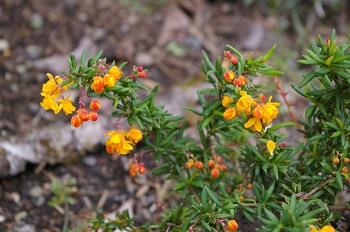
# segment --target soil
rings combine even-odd
[[[206,50],[211,58],[221,54],[225,49],[225,44],[231,44],[248,54],[252,50],[256,56],[264,53],[274,44],[287,49],[302,50],[303,46],[296,47],[300,35],[287,12],[279,9],[273,16],[268,8],[258,4],[248,6],[241,3],[246,1],[209,1],[199,0],[193,1],[179,0],[167,1],[163,0],[153,1],[73,0],[54,1],[40,0],[3,0],[0,5],[0,140],[6,140],[14,136],[20,138],[34,129],[45,127],[58,120],[69,121],[64,117],[56,117],[49,113],[36,120],[40,111],[41,87],[46,80],[46,71],[57,74],[66,68],[66,58],[71,51],[85,45],[93,51],[104,50],[103,56],[118,63],[126,60],[131,64],[142,65],[149,70],[149,82],[158,83],[168,90],[185,83],[190,84],[201,79],[201,70],[202,50]],[[155,219],[167,197],[166,190],[171,189],[171,184],[163,179],[149,174],[131,180],[126,167],[129,160],[125,157],[118,158],[107,155],[102,146],[67,163],[48,165],[38,171],[37,164],[27,164],[25,172],[0,179],[0,231],[61,231],[64,225],[64,219],[67,214],[69,227],[73,231],[81,231],[87,228],[84,218],[85,214],[101,207],[108,214],[122,208],[130,208],[138,217],[139,222]],[[336,5],[335,10],[326,10],[327,20],[320,18],[309,5],[299,9],[310,13],[301,15],[301,23],[314,20],[311,28],[305,24],[307,35],[304,41],[314,41],[316,34],[328,36],[332,28],[336,27],[339,36],[343,39],[349,29],[349,20],[344,3],[342,7]],[[51,185],[55,183],[71,183],[67,188],[74,200],[73,205],[52,207],[48,204],[54,195]],[[287,86],[295,74],[289,73],[283,81]],[[149,159],[147,168],[151,171],[155,164]],[[286,66],[290,70],[295,68],[295,63]],[[163,90],[163,96],[169,91]]]

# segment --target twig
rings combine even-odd
[[[276,89],[280,94],[282,96],[283,100],[287,106],[290,117],[292,121],[293,121],[297,128],[301,129],[302,127],[298,122],[296,119],[296,118],[291,109],[291,108],[293,104],[289,103],[286,97],[288,93],[287,93],[282,90],[280,81],[277,76],[274,76],[274,80],[276,85]]]
[[[69,214],[69,206],[67,202],[68,201],[64,201],[64,223],[62,231],[65,232],[68,230],[68,226]]]
[[[304,194],[305,195],[300,196],[301,199],[306,200],[312,195],[320,189],[322,188],[330,182],[334,177],[335,176],[331,176],[329,179],[317,186],[312,190],[308,193]]]

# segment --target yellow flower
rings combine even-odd
[[[70,95],[68,97],[62,100],[57,100],[59,103],[60,101],[59,108],[61,108],[66,115],[70,114],[75,111],[76,107],[72,104],[73,101],[69,99]],[[60,110],[56,113],[55,111],[56,115]]]
[[[278,106],[281,104],[277,102],[271,102],[272,98],[272,96],[270,96],[268,101],[267,103],[263,105],[263,118],[262,118],[264,123],[266,123],[266,125],[269,125],[274,118],[277,117],[277,116],[279,112],[276,106]]]
[[[320,231],[321,232],[335,232],[335,231],[334,227],[330,226],[331,225],[327,225],[323,227]]]
[[[111,137],[106,141],[105,146],[106,144],[106,150],[109,154],[118,153],[118,155],[122,155],[127,154],[134,148],[129,144],[133,143],[131,141],[127,141],[125,138],[125,133],[121,133],[120,131],[110,131],[104,135],[108,135]]]
[[[235,100],[232,98],[227,96],[223,96],[222,103],[222,105],[226,108],[230,107],[229,106],[229,103],[233,102]]]
[[[270,155],[273,155],[273,151],[275,150],[276,145],[272,140],[268,140],[266,144],[267,146],[268,152],[269,150]]]
[[[327,225],[322,228],[323,229],[318,230],[313,226],[311,226],[310,232],[335,232],[335,231],[334,227],[330,226],[331,225]]]
[[[228,110],[227,108],[223,114],[223,116],[226,120],[230,120],[232,119],[236,116],[236,112],[234,108],[228,108]]]
[[[112,75],[108,74],[106,74],[103,78],[103,80],[104,86],[109,87],[111,87],[115,85],[116,81]]]
[[[251,111],[251,107],[256,104],[253,98],[244,91],[240,91],[241,97],[237,102],[236,107],[237,105],[237,110],[241,112],[245,111],[245,113],[250,113]]]
[[[117,66],[113,66],[109,71],[108,73],[113,76],[113,77],[115,80],[116,81],[122,77],[123,73]]]
[[[58,105],[55,100],[56,96],[53,96],[47,93],[43,92],[40,94],[45,97],[44,98],[42,102],[39,104],[46,110],[51,110],[49,109],[56,110],[58,107]]]
[[[254,118],[250,118],[244,125],[245,128],[251,128],[252,132],[253,131],[261,132],[262,128],[262,124],[260,119]]]
[[[127,134],[127,136],[132,142],[137,143],[142,139],[142,134],[141,130],[135,129],[133,125],[130,130]]]

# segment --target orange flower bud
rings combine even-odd
[[[223,164],[219,166],[219,170],[222,171],[226,171],[227,170],[227,166],[224,164]]]
[[[234,56],[231,57],[231,62],[233,65],[237,65],[238,61],[238,59]]]
[[[244,198],[244,196],[242,195],[238,197],[240,198],[239,199],[242,201]]]
[[[137,72],[142,72],[143,71],[143,67],[142,66],[138,66],[136,69]]]
[[[214,168],[215,167],[215,163],[214,160],[209,160],[208,163],[208,167],[210,168]]]
[[[211,171],[211,175],[213,178],[217,178],[219,175],[219,169],[215,168],[214,167]]]
[[[233,71],[229,70],[225,72],[224,77],[227,82],[232,82],[234,79],[235,75]]]
[[[83,121],[85,122],[89,120],[89,114],[87,110],[83,108],[79,108],[81,109],[78,109],[77,114],[82,120]]]
[[[344,161],[347,165],[348,164],[350,163],[350,159],[349,158],[345,158]]]
[[[249,183],[247,186],[248,191],[249,190],[253,189],[253,184]]]
[[[260,100],[262,100],[264,103],[266,100],[266,98],[264,94],[260,94],[259,96]]]
[[[236,86],[241,87],[242,86],[242,82],[241,79],[237,79],[233,80],[233,85]]]
[[[94,101],[91,101],[90,105],[90,109],[94,111],[96,111],[100,109],[100,102],[96,100],[92,100]]]
[[[186,170],[187,169],[190,169],[191,167],[190,163],[188,162],[186,162],[184,166]]]
[[[220,156],[216,156],[216,159],[219,164],[221,164],[223,160],[224,159]]]
[[[140,174],[144,174],[146,171],[146,167],[144,166],[139,166],[139,172]]]
[[[239,227],[238,226],[237,222],[234,220],[230,220],[227,224],[227,229],[230,231],[237,231]]]
[[[98,113],[94,111],[93,111],[89,113],[89,119],[92,121],[97,121],[98,119]]]
[[[247,81],[244,75],[240,75],[238,79],[241,80],[241,85],[246,85],[247,83]]]
[[[74,115],[71,119],[71,124],[76,128],[82,125],[83,124],[83,120],[78,116],[80,115]]]
[[[337,165],[337,163],[338,165],[340,161],[338,157],[334,157],[336,158],[333,158],[333,164]]]
[[[201,170],[205,167],[204,166],[203,162],[199,161],[196,161],[195,163],[195,167],[200,170]]]
[[[133,178],[134,177],[138,174],[137,173],[135,170],[131,169],[129,171],[129,176]]]
[[[144,71],[140,72],[138,74],[139,79],[140,78],[146,78],[148,75],[148,73]]]
[[[140,171],[139,170],[139,164],[135,163],[130,166],[130,170],[134,170],[136,172]]]
[[[343,167],[342,170],[343,173],[348,173],[349,171],[347,167]]]
[[[230,58],[234,56],[229,52],[231,51],[224,51],[224,57]]]
[[[145,166],[144,162],[140,162],[139,165],[139,167],[145,167]]]

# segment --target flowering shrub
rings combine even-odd
[[[81,57],[81,65],[77,66],[74,55],[69,58],[70,70],[61,76],[48,75],[49,81],[43,85],[41,106],[57,114],[61,110],[66,114],[76,113],[70,120],[74,127],[82,126],[85,121],[98,121],[99,97],[108,98],[114,106],[112,114],[116,119],[116,123],[111,124],[111,130],[106,133],[106,151],[110,154],[126,155],[133,151],[136,144],[142,142],[141,150],[135,153],[129,167],[129,175],[133,177],[146,172],[146,166],[142,159],[143,155],[152,155],[156,161],[163,160],[162,164],[153,171],[153,175],[165,175],[176,183],[174,191],[181,195],[181,202],[166,209],[159,220],[135,226],[135,218],[130,218],[127,212],[117,213],[115,220],[106,219],[100,209],[95,216],[86,216],[92,230],[112,231],[118,228],[125,231],[233,231],[244,230],[245,225],[238,222],[241,216],[257,225],[256,231],[336,231],[330,224],[340,217],[339,210],[349,209],[348,203],[340,206],[335,205],[336,195],[349,185],[350,179],[348,172],[350,160],[347,156],[349,150],[350,56],[347,52],[350,42],[336,45],[334,30],[326,42],[319,38],[299,63],[310,66],[310,71],[303,76],[299,85],[292,84],[293,89],[311,103],[306,110],[305,118],[297,121],[291,111],[291,122],[274,123],[279,111],[280,103],[272,100],[272,96],[266,97],[262,85],[255,83],[257,79],[274,77],[276,88],[284,99],[286,94],[281,88],[277,76],[283,73],[265,64],[275,50],[275,46],[265,55],[254,59],[251,55],[245,59],[234,47],[228,45],[222,60],[219,56],[214,65],[203,51],[203,70],[211,87],[197,92],[202,110],[183,107],[202,118],[197,125],[200,141],[183,135],[187,124],[183,116],[174,116],[165,111],[163,106],[154,105],[154,99],[158,86],[150,91],[136,80],[148,77],[145,69],[136,66],[126,75],[122,70],[125,65],[107,64],[105,59],[101,59],[101,52],[86,62],[86,50]],[[306,141],[298,141],[294,147],[287,141],[288,135],[280,134],[279,128],[299,129]],[[81,94],[77,111],[69,97],[62,94],[68,89],[80,89]],[[130,128],[122,128],[118,123],[121,118],[126,118]],[[136,90],[146,91],[149,95],[139,100]],[[290,110],[290,104],[285,100],[286,107]],[[89,101],[89,109],[84,105]]]

